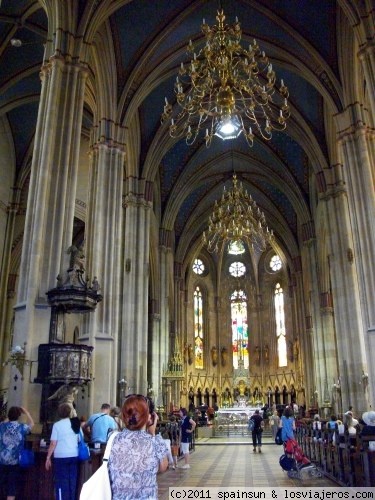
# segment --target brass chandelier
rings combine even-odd
[[[267,140],[271,139],[273,130],[284,130],[290,114],[288,103],[289,92],[283,81],[276,88],[276,75],[265,53],[261,51],[255,39],[246,50],[241,44],[242,32],[237,18],[233,25],[224,24],[225,16],[222,10],[217,12],[216,18],[219,23],[211,28],[204,20],[201,28],[206,40],[205,46],[196,51],[191,40],[188,46],[188,53],[192,59],[186,67],[182,62],[174,87],[177,103],[181,109],[177,114],[173,112],[172,105],[165,99],[164,111],[161,118],[162,122],[170,121],[169,132],[173,138],[184,138],[189,146],[194,143],[201,130],[205,131],[205,144],[209,148],[214,134],[224,140],[238,137],[242,132],[250,148],[253,144],[254,132]]]
[[[227,243],[231,246],[242,247],[245,241],[250,250],[264,251],[273,239],[273,231],[268,229],[264,213],[259,208],[256,203],[243,187],[242,182],[238,183],[236,173],[233,176],[233,186],[232,190],[228,191],[224,188],[222,196],[219,201],[215,200],[214,210],[208,221],[208,231],[203,231],[202,241],[203,245],[207,248],[210,253],[218,253],[223,250]]]

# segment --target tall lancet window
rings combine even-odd
[[[203,304],[202,293],[199,286],[196,286],[194,293],[194,324],[195,346],[195,369],[203,369],[204,347],[204,340],[203,317]]]
[[[240,367],[249,368],[248,342],[248,334],[247,311],[247,296],[243,290],[235,290],[231,296],[231,311],[232,333],[233,366],[235,369]]]
[[[287,366],[287,354],[286,339],[285,322],[284,303],[284,299],[283,290],[279,282],[275,287],[275,309],[276,329],[279,363],[279,367]]]

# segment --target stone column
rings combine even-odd
[[[182,312],[184,308],[184,294],[182,270],[182,264],[175,261],[174,264],[174,319],[175,329],[173,343],[171,347],[172,351],[170,352],[174,353],[180,350],[181,352],[181,340],[183,329],[183,316]]]
[[[361,63],[366,82],[366,86],[368,89],[368,96],[369,102],[371,109],[372,117],[375,117],[375,45],[374,40],[369,38],[367,44],[363,46],[361,50],[358,55]],[[369,16],[370,19],[370,13]]]
[[[328,230],[329,240],[331,249],[329,259],[329,263],[333,302],[335,313],[336,337],[343,409],[352,404],[357,412],[364,411],[367,406],[364,392],[360,384],[362,371],[366,366],[366,353],[364,327],[362,322],[359,280],[353,252],[354,243],[352,229],[352,218],[349,211],[348,197],[344,185],[340,183],[333,187],[326,197]]]
[[[12,253],[11,251],[13,239],[16,216],[19,209],[19,200],[20,190],[13,190],[13,201],[6,207],[7,217],[2,266],[0,276],[0,360],[2,361],[7,358],[8,352],[4,347],[9,345],[10,327],[11,320],[9,317],[9,282],[14,281],[14,277],[10,274],[10,261]],[[2,376],[0,378],[0,388],[5,388],[8,383],[7,379],[9,375],[8,371],[0,367],[0,372]]]
[[[125,232],[123,240],[126,242],[124,256],[125,269],[122,299],[122,318],[120,346],[121,352],[120,356],[121,362],[120,372],[124,374],[134,392],[146,394],[147,390],[148,318],[149,254],[150,211],[152,206],[151,191],[139,180],[133,177],[128,177],[125,201]]]
[[[326,377],[324,381],[323,398],[324,403],[328,404],[332,398],[332,394],[331,390],[333,385],[337,379],[338,369],[338,364],[335,333],[333,301],[331,291],[320,293],[320,307],[322,327],[322,341],[324,352],[324,357],[321,361],[325,364]]]
[[[93,374],[96,400],[90,400],[91,412],[99,407],[104,402],[115,401],[118,381],[124,374],[117,371],[117,356],[118,336],[121,329],[121,306],[120,302],[122,277],[121,254],[123,235],[123,215],[122,200],[125,153],[124,148],[124,129],[110,120],[101,120],[100,125],[92,130],[90,154],[90,175],[87,224],[85,230],[86,239],[87,275],[92,279],[97,279],[100,285],[103,299],[94,312],[85,316],[80,342],[87,343],[94,347],[92,361]],[[107,367],[103,369],[103,359],[107,359]]]
[[[309,382],[309,387],[306,396],[306,401],[308,405],[313,400],[321,405],[323,400],[326,375],[326,371],[323,360],[324,358],[324,345],[322,339],[322,329],[318,289],[320,289],[317,267],[316,238],[315,233],[314,221],[310,221],[302,226],[302,232],[304,259],[306,263],[305,273],[304,277],[306,281],[305,289],[306,301],[306,330],[307,334],[303,348],[304,356],[304,361],[309,364],[308,358],[309,352],[313,353],[313,370],[309,370],[312,378]],[[315,391],[317,391],[317,398],[315,392]]]
[[[375,117],[374,104],[374,75],[370,76],[370,72],[375,68],[374,47],[373,42],[362,51],[362,60],[368,80],[369,89],[368,96],[373,110],[372,121],[368,116],[366,107],[358,102],[348,105],[343,113],[336,116],[336,125],[338,132],[338,151],[342,166],[342,178],[338,180],[346,183],[347,191],[348,216],[345,227],[349,234],[350,239],[346,248],[342,248],[343,253],[349,263],[349,267],[357,280],[359,300],[357,314],[361,311],[361,316],[358,320],[358,334],[361,338],[361,353],[355,369],[357,379],[361,372],[370,373],[369,385],[365,392],[361,387],[361,393],[365,393],[365,401],[362,396],[358,399],[368,406],[374,403],[375,389],[375,366],[370,360],[369,355],[375,348],[375,339],[371,332],[375,329],[375,303],[373,299],[375,287],[375,200],[374,191],[375,175],[374,171],[375,157],[375,132],[371,126]],[[364,337],[364,347],[362,343],[362,337]],[[351,367],[348,367],[352,374]]]
[[[149,315],[150,325],[149,324],[150,332],[150,338],[149,349],[151,349],[151,366],[149,372],[149,381],[154,392],[155,404],[159,406],[162,405],[162,380],[161,376],[162,372],[162,368],[160,364],[160,353],[161,349],[160,342],[161,335],[160,326],[160,309],[159,302],[154,299],[151,303],[151,310]]]
[[[294,303],[295,311],[295,337],[294,341],[297,341],[297,346],[299,346],[299,351],[297,357],[294,355],[295,368],[297,373],[297,385],[296,389],[302,390],[302,388],[306,388],[306,384],[308,380],[313,380],[313,373],[312,358],[309,354],[311,351],[311,346],[308,341],[310,337],[306,330],[306,323],[305,321],[306,311],[303,288],[302,261],[301,256],[298,256],[293,259],[294,271],[292,278],[294,285],[295,293],[294,291],[295,299]]]
[[[171,288],[169,278],[172,274],[173,270],[173,261],[171,249],[173,236],[171,231],[161,228],[159,235],[160,267],[160,312],[161,316],[160,325],[159,351],[157,353],[159,359],[160,373],[157,375],[160,377],[159,382],[159,386],[161,383],[161,377],[163,373],[167,368],[169,349],[169,341],[171,314],[170,309],[170,298]]]
[[[56,286],[56,277],[68,268],[68,256],[65,252],[71,244],[75,205],[76,185],[85,84],[87,73],[86,67],[79,63],[71,61],[70,56],[62,57],[53,56],[42,68],[41,74],[42,85],[35,139],[26,217],[17,301],[15,312],[14,345],[21,345],[27,340],[27,358],[37,360],[37,350],[39,343],[48,342],[50,311],[46,299],[46,292]],[[10,383],[9,404],[24,405],[36,416],[38,412],[40,385],[29,385],[27,375],[21,385],[20,380]]]

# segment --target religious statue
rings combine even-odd
[[[74,399],[78,392],[78,386],[70,384],[65,384],[58,388],[53,395],[52,395],[47,399],[48,401],[57,400],[59,406],[60,405],[65,403],[72,407],[71,408],[70,418],[76,417],[77,415],[75,408]]]
[[[267,391],[267,396],[268,406],[271,408],[273,404],[272,390],[271,386],[268,386]]]
[[[287,395],[287,389],[285,385],[283,385],[282,395],[283,399],[283,405],[287,405],[288,404]]]
[[[216,412],[217,406],[217,393],[215,387],[212,391],[212,404]]]
[[[275,386],[275,392],[274,390],[275,396],[275,404],[278,405],[280,404],[280,390],[278,386]]]
[[[297,397],[296,390],[293,384],[292,384],[290,388],[290,391],[291,403],[295,403],[297,399],[296,399]]]
[[[265,362],[268,363],[269,361],[269,348],[267,343],[264,348],[264,354]]]
[[[216,346],[213,346],[211,349],[211,354],[212,364],[214,367],[217,366],[218,358],[218,354]]]
[[[100,287],[97,277],[95,276],[92,282],[92,290],[95,291],[99,291]]]
[[[191,411],[195,409],[194,398],[194,392],[192,387],[191,386],[188,394],[189,404],[189,411]]]
[[[227,407],[232,405],[232,396],[228,387],[227,387],[224,392],[222,396],[223,396],[223,401],[224,407]]]
[[[180,407],[186,407],[188,406],[187,399],[188,392],[186,386],[183,386],[180,392]]]
[[[246,387],[244,380],[241,379],[239,382],[239,394],[240,396],[244,396],[245,395],[245,391]]]
[[[227,365],[228,357],[228,351],[226,347],[222,347],[221,352],[221,363],[222,367],[225,367]]]
[[[189,362],[188,361],[188,345],[185,343],[183,351],[183,358],[185,363]]]
[[[197,404],[198,406],[202,406],[202,393],[201,388],[198,388],[197,393]]]
[[[208,388],[206,388],[204,394],[204,404],[207,406],[209,406],[209,392]]]
[[[69,269],[71,270],[75,270],[84,271],[85,269],[85,256],[83,251],[83,247],[82,245],[78,248],[74,245],[73,245],[68,248],[67,253],[70,254]]]
[[[294,360],[293,346],[293,342],[291,341],[290,341],[288,343],[288,350],[287,348],[288,353],[288,357],[289,361],[293,362]]]
[[[259,346],[256,346],[255,349],[255,360],[257,365],[261,364],[260,363],[260,350]]]
[[[190,343],[187,347],[187,351],[188,363],[190,366],[193,362],[193,348],[191,344]]]
[[[296,338],[294,339],[293,348],[293,353],[294,361],[298,361],[299,357],[299,343],[298,338]]]

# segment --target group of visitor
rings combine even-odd
[[[358,432],[361,436],[370,435],[375,435],[375,411],[371,411],[363,413],[360,426],[360,421],[353,416],[352,406],[344,415],[344,423],[333,414],[328,422],[323,422],[318,414],[314,415],[312,422],[312,437],[314,441],[322,441],[324,426],[331,431],[337,431],[339,437],[344,438],[344,434],[348,435],[350,444],[354,445]],[[295,440],[296,424],[296,410],[293,405],[288,405],[284,409],[280,418],[278,411],[274,408],[269,418],[269,422],[273,440],[278,444],[285,443],[290,439]],[[264,427],[264,419],[257,408],[254,413],[249,419],[248,428],[251,433],[253,445],[253,453],[257,451],[261,454],[262,442],[262,434]],[[335,444],[336,432],[331,432],[329,436],[332,444]],[[375,451],[375,441],[369,441],[369,451]],[[280,443],[277,438],[280,434]]]
[[[86,421],[75,416],[71,418],[71,405],[64,403],[59,405],[57,413],[58,421],[53,424],[45,465],[46,470],[53,470],[55,498],[61,500],[73,500],[77,498],[78,460],[78,442],[85,439],[95,447],[105,446],[112,432],[117,431],[112,443],[108,464],[113,500],[125,498],[157,498],[157,473],[165,471],[169,466],[176,468],[180,449],[184,459],[183,469],[189,469],[189,451],[191,438],[197,423],[188,414],[186,408],[181,408],[179,412],[180,422],[173,414],[164,430],[163,434],[157,433],[158,417],[152,401],[143,395],[134,394],[126,397],[121,409],[105,403],[101,407],[100,412],[94,414]],[[31,430],[34,423],[28,411],[24,408],[10,407],[7,421],[0,424],[0,469],[3,487],[8,500],[14,500],[17,495],[21,477],[21,469],[19,463],[19,456],[25,437]],[[23,424],[18,421],[23,414],[28,422]]]

